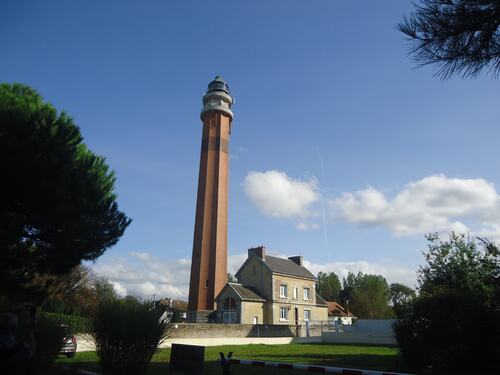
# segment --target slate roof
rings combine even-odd
[[[227,285],[235,290],[235,292],[239,295],[242,300],[247,301],[265,301],[265,299],[258,294],[256,290],[252,287],[241,285],[243,284],[235,283],[227,283]]]
[[[316,276],[304,267],[301,267],[297,264],[289,259],[285,259],[272,256],[266,255],[264,261],[273,273],[278,273],[301,277],[311,279],[316,279]]]

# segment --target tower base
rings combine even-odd
[[[187,322],[190,323],[212,323],[215,321],[214,319],[216,311],[214,310],[198,310],[194,311],[188,311],[187,316]]]

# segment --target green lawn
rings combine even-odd
[[[262,360],[282,362],[308,364],[378,370],[395,371],[397,349],[388,347],[349,345],[311,344],[265,345],[253,345],[227,346],[206,347],[205,366],[205,374],[221,374],[221,367],[219,363],[219,352],[227,353],[233,351],[233,358]],[[99,371],[96,354],[92,352],[77,353],[75,359],[59,359],[59,363],[71,363],[88,370]],[[162,349],[154,356],[148,374],[167,374],[170,355],[170,349]],[[242,374],[253,374],[257,371],[255,366],[231,365],[231,373],[237,375]],[[297,374],[297,371],[268,368],[258,368],[259,374],[275,374],[282,375]]]

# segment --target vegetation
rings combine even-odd
[[[107,375],[130,374],[145,374],[153,355],[157,350],[158,346],[166,337],[170,325],[164,320],[160,320],[163,311],[155,309],[153,303],[148,302],[142,303],[132,298],[126,298],[121,300],[109,300],[101,302],[92,321],[91,334],[94,340],[102,371]]]
[[[339,279],[337,275],[333,272],[327,273],[319,272],[317,276],[316,291],[321,297],[327,301],[339,301],[341,288],[341,284]]]
[[[405,285],[398,283],[392,283],[389,288],[390,298],[392,306],[393,312],[397,315],[401,314],[405,308],[413,299],[416,295],[415,290]]]
[[[343,288],[341,292],[341,299],[344,304],[349,306],[349,310],[353,311],[357,318],[367,318],[371,319],[378,318],[387,318],[393,316],[389,306],[390,292],[387,282],[383,276],[377,275],[364,274],[360,272],[356,274],[349,272],[347,277],[343,281]]]
[[[112,285],[107,279],[97,276],[87,267],[81,265],[76,267],[69,273],[58,278],[53,285],[51,289],[51,294],[41,307],[42,311],[51,313],[89,317],[93,316],[100,301],[113,300],[118,298],[118,297]]]
[[[330,366],[358,368],[384,371],[396,370],[397,349],[393,348],[377,346],[351,345],[301,344],[275,345],[265,345],[259,344],[255,345],[220,346],[206,347],[205,360],[205,374],[210,375],[221,374],[221,367],[219,363],[219,352],[223,352],[227,355],[230,351],[234,352],[234,357],[239,358],[294,363],[310,364]],[[153,358],[147,373],[151,375],[168,373],[170,354],[170,349],[160,349]],[[78,353],[74,360],[60,359],[60,363],[73,364],[86,369],[96,371],[100,370],[97,356],[95,352]],[[298,375],[301,371],[270,368],[259,368],[258,374]],[[251,366],[231,365],[232,372],[236,374],[247,375],[256,374],[256,368]]]
[[[421,5],[416,5],[416,10],[397,27],[413,42],[410,50],[414,60],[421,65],[433,64],[438,66],[437,75],[447,79],[455,74],[473,77],[484,69],[489,70],[496,77],[500,72],[500,0],[421,0]]]
[[[493,243],[480,239],[471,239],[462,234],[451,234],[448,241],[441,241],[437,234],[427,236],[429,249],[425,255],[427,264],[418,270],[419,294],[400,313],[399,320],[395,327],[401,358],[407,368],[417,370],[430,365],[435,368],[453,371],[475,370],[479,364],[486,371],[497,374],[500,369],[497,359],[500,355],[500,344],[498,340],[500,336],[500,251]]]
[[[115,177],[106,164],[104,158],[96,155],[87,148],[78,127],[65,112],[59,113],[30,87],[18,84],[0,84],[0,155],[2,180],[10,182],[2,185],[0,197],[0,292],[11,300],[28,301],[40,305],[59,276],[68,273],[83,260],[94,260],[116,243],[130,223],[130,219],[118,209],[114,187]]]
[[[65,336],[65,331],[61,324],[50,317],[44,316],[39,316],[36,323],[34,330],[35,351],[33,357],[28,365],[31,369],[29,373],[32,374],[47,374],[53,366],[56,359],[63,344],[63,340]]]
[[[67,325],[70,329],[73,334],[81,333],[86,333],[90,332],[91,328],[91,319],[87,317],[84,317],[76,315],[70,315],[54,313],[41,312],[39,315],[41,317],[49,318],[58,323]]]

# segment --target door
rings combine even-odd
[[[299,323],[298,309],[296,306],[294,310],[295,325],[298,325]]]
[[[253,319],[253,324],[256,325],[258,324],[258,316],[254,316]]]

